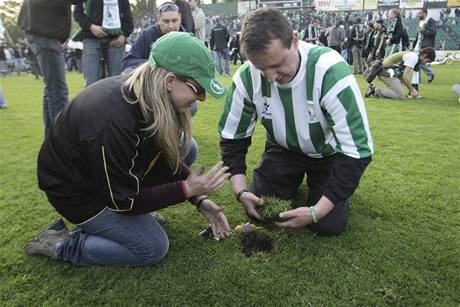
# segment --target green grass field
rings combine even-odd
[[[460,81],[460,67],[458,63],[450,66],[435,66],[436,78],[432,84],[423,83],[420,90],[426,99],[414,101],[395,101],[379,99],[365,99],[375,146],[375,155],[352,199],[352,206],[348,230],[340,237],[328,238],[316,236],[305,229],[285,231],[274,229],[275,247],[271,254],[259,253],[247,259],[239,250],[240,238],[235,236],[222,242],[200,238],[197,234],[207,226],[205,219],[188,203],[176,205],[160,212],[169,220],[165,227],[170,239],[170,252],[159,265],[141,268],[98,267],[78,268],[46,258],[26,256],[22,246],[57,215],[37,186],[36,171],[36,157],[43,138],[42,103],[42,82],[30,76],[12,76],[0,79],[9,107],[0,113],[0,306],[52,305],[167,306],[379,306],[390,304],[405,306],[460,306],[460,106],[451,90],[452,83]],[[194,119],[195,136],[200,146],[199,158],[195,165],[203,164],[209,167],[220,160],[217,125],[224,101],[209,99],[201,107]],[[224,205],[232,227],[248,220],[228,185],[210,196],[219,204]],[[258,126],[248,158],[249,177],[259,160],[264,144],[264,129]],[[67,80],[72,98],[84,85],[81,75],[70,73]],[[299,191],[300,199],[307,191],[303,185]],[[366,85],[359,76],[360,86],[364,92]]]

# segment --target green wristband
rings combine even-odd
[[[309,208],[312,219],[314,224],[318,223],[317,217],[316,214],[316,208],[314,206],[310,206]]]

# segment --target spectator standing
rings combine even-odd
[[[25,68],[24,61],[24,54],[22,46],[18,43],[16,43],[16,46],[13,51],[14,63],[14,67],[17,75],[20,75],[21,71]]]
[[[417,13],[417,17],[419,18],[419,24],[417,28],[417,35],[414,44],[413,50],[417,52],[424,48],[428,47],[435,48],[435,40],[437,32],[437,28],[436,21],[432,18],[427,18],[427,9],[424,8]],[[425,64],[419,67],[427,74],[429,83],[433,81],[435,75],[429,65]]]
[[[353,60],[353,74],[363,74],[363,61],[362,56],[365,37],[365,28],[360,17],[357,17],[351,31],[351,44]]]
[[[236,65],[238,58],[240,59],[241,65],[244,63],[244,59],[240,52],[240,42],[239,44],[240,37],[240,33],[237,33],[236,35],[231,38],[229,45],[231,56],[231,60],[233,63],[233,65]]]
[[[342,24],[342,21],[337,21],[337,23],[329,29],[327,34],[328,40],[328,46],[333,49],[337,51],[340,55],[341,53],[341,47],[344,40],[346,36],[345,34],[345,30]]]
[[[1,42],[0,49],[0,76],[4,76],[8,74],[8,66],[6,54],[5,49],[6,51],[6,46],[2,43]]]
[[[302,40],[308,42],[308,43],[317,44],[318,42],[319,37],[319,33],[317,27],[317,22],[315,19],[311,19],[307,28],[305,29],[304,34]]]
[[[384,25],[384,23],[382,19],[378,19],[375,23],[375,28],[373,40],[373,56],[372,60],[381,59],[384,57],[385,50],[384,49],[386,38],[386,29]]]
[[[2,88],[1,87],[1,83],[0,86],[0,109],[4,109],[8,107],[6,100],[4,97]]]
[[[126,39],[132,32],[134,27],[129,0],[88,0],[85,2],[80,2],[75,6],[74,17],[79,24],[82,30],[83,47],[82,62],[82,68],[87,87],[88,86],[101,79],[104,74],[102,73],[101,60],[102,58],[107,69],[106,76],[113,76],[121,73],[121,62],[124,54]]]
[[[42,76],[41,70],[36,56],[33,52],[30,46],[26,50],[26,56],[30,69],[31,73],[35,76],[35,79],[39,79],[40,76]]]
[[[196,28],[195,30],[194,20],[191,8],[188,2],[183,0],[172,0],[172,4],[173,3],[178,6],[179,10],[179,12],[181,15],[181,23],[184,28],[186,32],[195,33]]]
[[[193,19],[194,20],[195,32],[196,37],[202,41],[204,44],[205,40],[205,31],[206,17],[203,11],[199,6],[199,0],[188,0],[189,4],[192,11]]]
[[[368,22],[367,26],[366,27],[365,38],[364,43],[362,56],[363,58],[364,64],[366,64],[370,61],[372,56],[371,55],[373,47],[374,29],[374,25],[372,22]]]
[[[392,54],[393,54],[402,50],[402,39],[404,32],[401,16],[399,10],[393,8],[388,11],[387,16],[389,22],[387,30],[387,38],[385,44],[386,44],[385,51],[385,57],[387,57]]]
[[[71,5],[76,3],[78,0],[59,0],[39,1],[25,0],[22,5],[18,19],[18,25],[26,32],[26,36],[29,43],[38,60],[43,76],[43,80],[45,85],[43,99],[43,109],[45,128],[45,136],[53,118],[64,108],[68,101],[68,91],[65,74],[65,61],[63,51],[63,43],[68,39],[71,28]]]
[[[216,24],[211,31],[210,46],[211,50],[215,51],[215,58],[217,70],[221,76],[225,70],[225,75],[229,77],[231,76],[230,74],[229,53],[227,44],[228,44],[230,36],[227,27],[221,23],[221,19],[218,15],[215,19]],[[224,69],[222,66],[223,63]]]

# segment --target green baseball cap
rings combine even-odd
[[[192,78],[199,84],[209,93],[216,98],[222,97],[226,92],[225,88],[215,77],[215,66],[210,52],[203,43],[192,34],[184,32],[170,32],[157,40],[154,44],[150,53],[149,62],[151,66],[157,65],[180,76]]]

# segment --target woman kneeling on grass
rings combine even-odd
[[[187,147],[191,142],[191,118],[188,109],[195,100],[205,101],[206,91],[216,97],[223,96],[225,88],[214,79],[215,70],[209,50],[197,39],[188,33],[173,32],[164,36],[155,43],[148,62],[128,75],[116,76],[102,80],[84,90],[56,117],[40,151],[38,159],[38,175],[39,187],[45,191],[50,202],[61,215],[79,227],[70,234],[61,219],[52,223],[24,247],[27,253],[33,255],[44,255],[80,266],[93,265],[128,265],[135,266],[148,265],[160,261],[168,251],[169,242],[165,231],[149,212],[188,200],[195,204],[211,225],[213,234],[222,238],[228,236],[230,229],[222,208],[206,197],[207,193],[213,192],[222,186],[229,175],[220,162],[205,174],[200,170],[190,173],[180,158],[179,139],[184,140]]]

